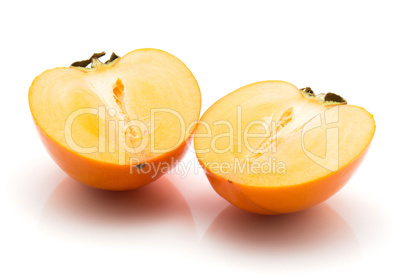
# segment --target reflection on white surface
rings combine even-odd
[[[164,239],[171,240],[196,239],[194,223],[189,206],[180,193],[168,179],[164,177],[144,187],[135,190],[123,192],[112,192],[91,188],[83,185],[68,177],[61,182],[51,194],[44,207],[40,221],[40,230],[44,233],[59,237],[74,239],[80,238],[86,241],[100,241],[94,244],[106,243],[121,240],[126,244],[131,241],[139,241],[144,242],[153,240],[157,242]]]
[[[219,253],[218,257],[225,257],[227,261],[234,265],[257,265],[261,267],[286,270],[327,267],[331,265],[336,265],[355,262],[360,258],[360,249],[355,235],[347,222],[325,203],[301,212],[291,214],[272,216],[255,215],[230,206],[218,215],[209,228],[204,237],[202,243],[207,248]]]
[[[372,201],[363,196],[357,197],[352,195],[338,194],[328,202],[298,213],[275,216],[255,215],[235,208],[215,193],[203,174],[190,174],[184,178],[170,174],[145,187],[125,192],[111,192],[94,189],[83,185],[68,177],[49,161],[31,164],[23,176],[19,177],[11,190],[16,210],[11,211],[17,221],[12,233],[19,236],[19,249],[9,247],[15,251],[14,257],[28,261],[32,260],[31,267],[53,264],[48,273],[57,274],[58,269],[64,265],[63,260],[75,266],[91,262],[96,269],[101,261],[105,266],[111,261],[124,263],[128,265],[117,272],[124,274],[133,262],[138,267],[160,273],[154,262],[163,268],[182,273],[206,272],[209,268],[218,273],[282,273],[330,269],[335,270],[350,265],[358,265],[362,256],[379,235],[376,228],[381,222]],[[359,245],[363,241],[365,249],[361,251]],[[110,265],[110,274],[117,270]]]

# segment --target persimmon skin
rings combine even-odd
[[[106,108],[103,120],[113,119],[119,128],[119,134],[116,138],[115,131],[107,130],[105,121],[103,133],[99,130],[99,117],[96,121],[92,115],[83,118],[81,124],[75,125],[74,136],[85,142],[80,145],[96,146],[100,137],[110,133],[115,138],[110,138],[117,150],[121,150],[119,141],[134,137],[133,141],[144,138],[126,127],[131,127],[132,121],[141,121],[152,117],[152,109],[161,108],[177,113],[187,125],[198,120],[201,108],[201,93],[196,79],[184,63],[173,55],[159,49],[145,48],[131,51],[122,57],[117,57],[111,62],[103,63],[97,59],[105,53],[97,53],[84,63],[74,63],[69,67],[60,67],[48,70],[37,76],[30,86],[28,96],[30,109],[40,137],[49,154],[66,173],[77,181],[89,186],[101,189],[119,191],[138,188],[154,181],[176,166],[187,150],[187,144],[193,130],[188,130],[186,125],[184,134],[178,143],[168,141],[174,137],[169,134],[184,131],[181,120],[179,125],[166,121],[157,121],[161,128],[153,135],[166,141],[161,143],[164,149],[177,143],[179,146],[159,154],[150,147],[146,151],[142,145],[138,154],[126,154],[140,161],[138,165],[134,165],[111,150],[95,151],[90,155],[70,147],[66,135],[72,136],[73,130],[72,124],[67,131],[65,125],[72,113],[83,112],[82,108],[87,109]],[[158,143],[151,142],[155,148],[160,149]],[[148,136],[143,129],[139,128],[144,137]],[[151,122],[146,128],[154,129]],[[86,68],[87,62],[91,63],[91,68]],[[137,145],[132,141],[132,146]]]
[[[253,186],[248,186],[229,181],[213,173],[199,161],[203,168],[210,183],[216,192],[222,197],[235,206],[246,211],[258,214],[267,215],[274,215],[297,212],[314,206],[325,201],[341,189],[353,175],[364,159],[369,149],[369,144],[361,154],[348,164],[337,171],[313,181],[295,185],[287,186]]]
[[[137,171],[134,165],[120,165],[102,162],[87,158],[62,146],[46,135],[44,131],[35,123],[40,138],[49,154],[62,170],[74,179],[83,184],[100,189],[114,191],[120,191],[129,190],[141,187],[150,183],[156,180],[166,173],[167,169],[172,170],[176,165],[184,156],[188,149],[188,142],[191,137],[184,141],[179,147],[156,158],[146,162],[144,167],[151,167],[147,169],[145,168],[141,171]]]

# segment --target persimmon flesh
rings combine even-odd
[[[187,143],[199,117],[201,102],[200,90],[196,81],[189,69],[177,58],[163,51],[154,49],[140,49],[131,52],[121,58],[114,54],[108,62],[103,63],[98,60],[103,53],[93,55],[90,60],[73,63],[70,67],[57,68],[46,71],[34,79],[29,91],[29,100],[30,108],[41,138],[51,156],[64,171],[79,182],[98,188],[110,190],[126,190],[136,188],[152,182],[173,167],[187,150]],[[84,67],[92,61],[92,68]]]
[[[259,214],[279,214],[300,211],[324,201],[335,193],[347,182],[363,159],[367,151],[375,131],[375,123],[372,115],[363,108],[347,104],[343,98],[335,94],[315,95],[309,87],[300,90],[290,83],[279,81],[263,81],[245,86],[225,96],[210,107],[201,118],[195,134],[195,148],[197,156],[211,184],[217,193],[234,205],[242,209]]]

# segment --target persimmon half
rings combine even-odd
[[[194,145],[197,157],[215,191],[232,204],[244,210],[260,214],[278,214],[296,212],[323,202],[339,190],[350,178],[365,156],[375,132],[375,123],[372,115],[361,107],[346,104],[345,100],[337,94],[330,93],[317,95],[309,88],[298,89],[292,84],[281,81],[264,81],[245,86],[225,96],[212,105],[201,118],[194,136]]]
[[[93,187],[110,190],[126,190],[136,188],[152,182],[174,167],[186,152],[189,139],[194,129],[200,114],[201,98],[199,87],[196,80],[188,68],[177,58],[163,51],[155,49],[140,49],[131,52],[121,58],[113,53],[110,59],[103,64],[99,59],[105,53],[96,53],[89,59],[73,63],[70,67],[65,67],[48,70],[36,77],[29,90],[29,105],[41,138],[49,153],[59,166],[70,176],[80,182]]]

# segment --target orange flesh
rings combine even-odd
[[[185,144],[193,131],[200,112],[201,100],[198,84],[188,68],[177,58],[165,52],[154,49],[140,49],[129,53],[110,64],[103,64],[91,69],[83,68],[58,68],[46,71],[37,77],[31,85],[29,93],[29,102],[32,114],[47,148],[58,164],[68,173],[81,182],[104,189],[119,190],[134,188],[144,184],[141,177],[128,176],[121,182],[116,182],[133,163],[140,165],[151,162],[168,160],[181,157],[186,148]],[[64,151],[74,154],[66,161],[67,156]],[[77,169],[73,164],[80,164],[81,169]],[[104,176],[105,171],[110,172],[109,176]],[[91,177],[99,174],[102,178]],[[80,163],[76,161],[85,161],[88,163]],[[115,171],[109,169],[120,169]]]
[[[199,160],[204,167],[215,190],[232,203],[249,211],[266,214],[272,214],[297,211],[323,201],[338,190],[346,182],[335,177],[341,173],[348,176],[344,169],[362,155],[369,145],[374,134],[375,124],[372,115],[362,108],[350,105],[338,105],[324,102],[318,98],[308,97],[291,84],[280,81],[267,81],[252,84],[239,89],[221,99],[209,108],[202,117],[195,135],[195,149]],[[210,132],[210,136],[197,136]],[[318,185],[311,185],[319,180]],[[355,166],[348,171],[352,173]],[[314,188],[313,192],[307,193]]]

